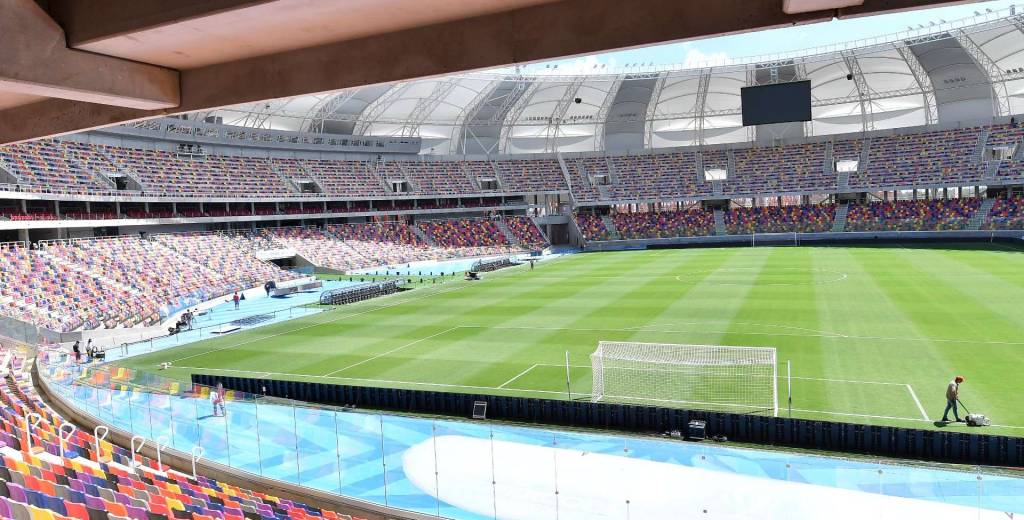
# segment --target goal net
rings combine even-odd
[[[776,350],[768,347],[746,347],[601,341],[596,351],[591,355],[593,383],[592,400],[662,406],[674,406],[737,413],[778,414]]]

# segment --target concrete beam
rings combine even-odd
[[[567,0],[506,12],[314,47],[182,71],[182,109],[191,110],[271,99],[352,87],[461,72],[492,67],[700,37],[828,20],[832,13],[817,13],[791,16],[783,13],[779,0],[719,0],[711,4],[665,0],[632,0],[626,10],[620,0]]]
[[[67,35],[68,47],[77,47],[95,41],[169,25],[185,20],[194,19],[271,2],[272,0],[110,0],[86,2],[79,0],[47,0],[47,10],[52,18],[63,27]]]
[[[68,49],[65,44],[63,30],[32,0],[0,0],[0,91],[21,95],[38,96],[143,109],[169,108],[177,106],[179,101],[179,77],[176,71],[150,65]]]

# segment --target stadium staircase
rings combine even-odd
[[[506,186],[508,186],[508,184],[502,175],[495,161],[488,161],[494,174],[494,177],[497,182],[499,187],[499,191],[504,191]]]
[[[868,170],[870,159],[870,150],[872,141],[869,137],[862,142],[862,146],[859,159],[857,170],[866,172]]]
[[[467,170],[465,162],[459,160],[458,165],[458,169],[462,174],[469,184],[477,192],[482,192],[483,190],[480,184],[479,179],[469,173],[469,171]]]
[[[840,192],[849,191],[849,183],[850,171],[841,171],[837,173],[837,188]]]
[[[22,182],[20,178],[14,173],[15,170],[0,156],[0,183],[5,184],[18,184]]]
[[[297,194],[303,193],[300,186],[292,179],[279,171],[275,166],[271,158],[266,159],[268,169],[281,181],[283,185],[289,188],[293,192]],[[321,194],[323,191],[323,186],[315,180],[311,179],[309,180],[317,184]],[[305,167],[303,170],[306,171]]]
[[[116,191],[117,187],[116,182],[108,175],[115,172],[104,172],[97,170],[88,167],[88,160],[80,158],[78,153],[71,149],[64,147],[58,147],[63,158],[66,162],[77,166],[80,171],[88,173],[95,184],[99,186],[103,186],[110,190]]]
[[[845,202],[838,205],[835,212],[833,225],[831,231],[834,232],[841,232],[845,231],[845,225],[849,207],[848,203]]]
[[[433,239],[431,236],[426,233],[415,224],[410,224],[409,227],[412,231],[415,234],[422,240],[429,245],[433,247],[438,247],[437,243]]]
[[[1013,154],[1011,158],[1012,161],[1020,161],[1024,160],[1024,143],[1018,142]]]
[[[97,147],[97,153],[105,158],[116,169],[118,173],[126,177],[130,182],[126,183],[129,190],[146,191],[148,188],[132,170],[124,165],[113,157],[108,154],[101,147]]]
[[[984,157],[984,153],[990,133],[990,127],[983,127],[978,135],[978,140],[972,159],[972,163],[979,164],[983,162]]]
[[[500,219],[494,221],[496,225],[506,238],[509,244],[517,246],[522,246],[521,242],[517,239],[515,235],[508,227],[504,219]]]
[[[376,177],[384,193],[389,194],[393,194],[394,192],[391,185],[381,172],[381,166],[383,163],[383,159],[378,159],[372,162],[372,168],[367,165],[367,170],[371,177]],[[359,162],[359,166],[362,166],[363,162]]]
[[[995,160],[993,161],[988,161],[983,163],[985,170],[982,177],[986,180],[991,180],[996,178],[999,169],[1002,161]]]
[[[825,175],[831,175],[835,173],[834,154],[832,141],[828,141],[825,145],[825,149],[823,165],[823,171]]]
[[[714,209],[715,235],[724,236],[728,234],[727,229],[725,222],[724,212],[720,209]]]
[[[620,240],[621,236],[617,228],[614,223],[613,219],[608,215],[601,215],[602,221],[606,229],[607,229],[612,240]]]
[[[968,230],[980,230],[982,225],[985,223],[995,204],[997,199],[993,198],[988,198],[983,200],[981,205],[971,218],[968,225]]]
[[[570,172],[568,166],[560,153],[556,153],[556,158],[558,163],[568,190],[569,196],[574,206],[576,203],[576,198],[573,192]]]

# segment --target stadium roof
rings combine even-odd
[[[194,118],[220,117],[227,124],[300,131],[383,136],[417,136],[423,139],[424,153],[525,153],[530,152],[620,150],[758,140],[753,128],[741,126],[739,89],[744,86],[807,79],[812,83],[813,122],[761,127],[761,141],[774,137],[810,136],[982,119],[1024,112],[1024,17],[1011,8],[916,30],[796,52],[737,59],[723,65],[688,67],[681,66],[633,67],[610,71],[598,67],[593,74],[561,75],[556,68],[526,70],[510,68],[360,88],[199,113]]]
[[[966,2],[970,0],[629,0],[303,0],[109,0],[90,2],[75,0],[5,0],[0,7],[0,144],[77,131],[152,117],[452,73],[718,35]]]

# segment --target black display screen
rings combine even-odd
[[[741,88],[742,121],[744,126],[789,122],[806,121],[811,120],[811,86],[809,80],[802,81]]]

